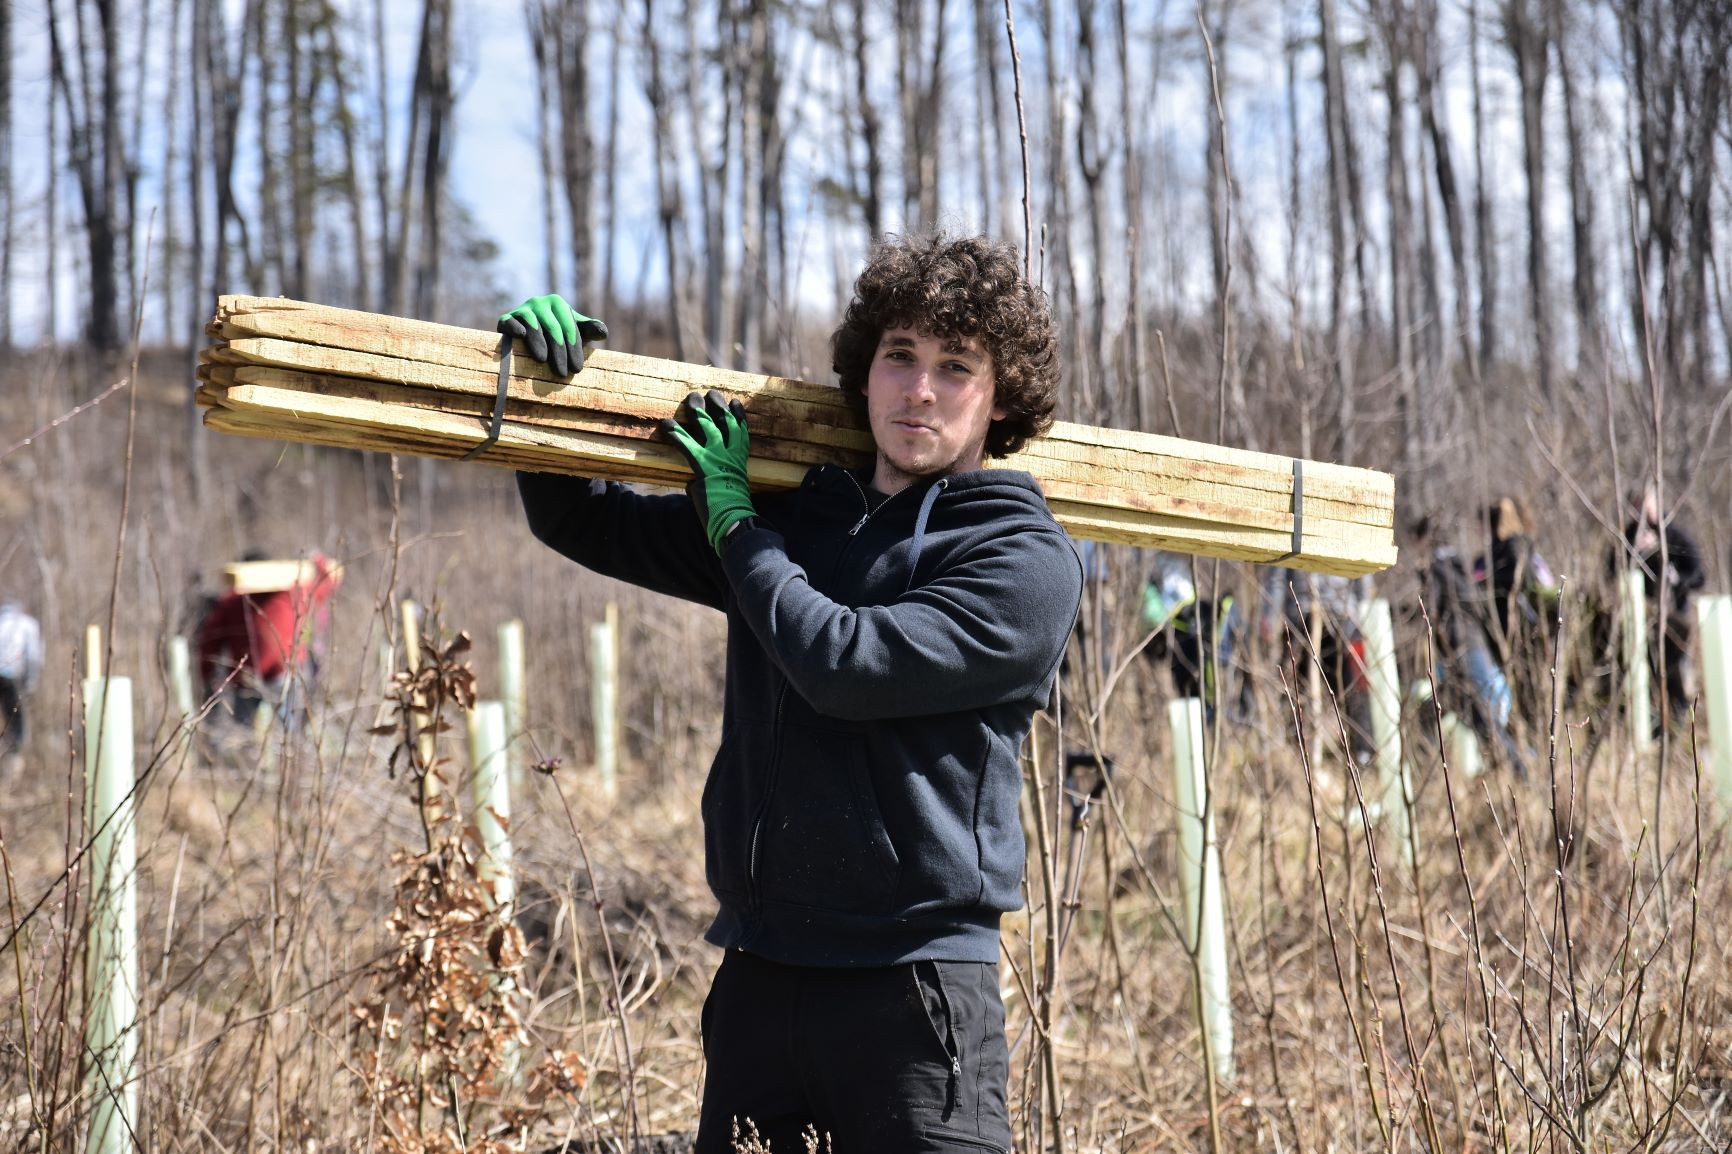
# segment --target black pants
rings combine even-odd
[[[720,966],[703,1009],[702,1029],[707,1071],[695,1154],[728,1154],[736,1120],[744,1136],[748,1118],[774,1154],[805,1154],[802,1134],[809,1125],[835,1154],[948,1154],[952,1152],[1009,1151],[1011,1138],[1007,1109],[1008,1054],[995,964],[927,961],[880,968],[818,968],[782,965],[731,949]]]

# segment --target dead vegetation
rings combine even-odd
[[[115,497],[129,402],[124,391],[0,461],[10,537],[0,569],[8,589],[34,589],[52,655],[27,762],[0,809],[7,896],[0,970],[0,1144],[30,1151],[79,1149],[88,1105],[80,1080],[82,902],[74,680],[85,623],[105,621],[118,539],[120,562],[111,669],[135,677],[139,729],[139,878],[143,982],[140,1144],[151,1149],[444,1150],[605,1149],[693,1128],[702,1071],[697,1019],[712,967],[697,798],[720,718],[719,619],[578,572],[530,539],[506,473],[212,439],[205,488],[194,490],[183,457],[185,409],[141,398],[131,523],[120,541]],[[1310,762],[1309,727],[1338,728],[1332,712],[1298,712],[1273,671],[1257,676],[1253,716],[1212,736],[1211,796],[1224,858],[1235,1038],[1233,1077],[1206,1077],[1181,936],[1165,677],[1135,654],[1136,563],[1126,554],[1099,597],[1120,671],[1109,694],[1080,681],[1066,688],[1064,744],[1046,738],[1029,790],[1030,910],[1007,924],[1005,979],[1017,1130],[1022,1150],[1704,1150],[1732,1139],[1727,904],[1732,898],[1724,813],[1696,769],[1700,732],[1676,731],[1658,753],[1636,756],[1615,714],[1584,698],[1525,735],[1545,770],[1526,786],[1499,772],[1470,779],[1443,763],[1434,715],[1415,708],[1403,722],[1416,792],[1411,845],[1364,819],[1377,791],[1328,742]],[[255,737],[211,715],[194,742],[178,741],[164,682],[163,638],[190,625],[189,591],[250,544],[284,555],[319,547],[349,569],[308,729]],[[397,599],[430,605],[431,676],[452,678],[447,707],[495,692],[493,627],[512,616],[529,623],[530,719],[512,828],[521,874],[519,923],[497,922],[475,871],[459,720],[437,740],[438,766],[407,753],[393,713]],[[626,758],[619,800],[603,800],[590,773],[586,625],[620,604]],[[0,445],[11,445],[79,403],[66,366],[43,361],[12,389],[22,402],[0,417]],[[1116,772],[1076,838],[1057,768],[1066,746],[1110,751]],[[1383,586],[1398,604],[1404,662],[1422,668],[1424,639],[1400,573]],[[1558,520],[1551,555],[1567,574],[1599,547]],[[445,778],[452,809],[425,810],[420,779],[431,768]]]

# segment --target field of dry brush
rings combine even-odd
[[[0,787],[6,897],[0,931],[0,1146],[48,1152],[81,1149],[88,1103],[81,1084],[83,874],[78,687],[86,625],[102,627],[110,670],[135,682],[142,991],[139,1142],[147,1150],[398,1151],[593,1149],[692,1129],[703,1072],[697,1017],[717,955],[700,938],[712,910],[702,871],[698,792],[719,732],[721,619],[581,572],[537,544],[524,525],[508,473],[210,437],[202,488],[194,488],[184,353],[148,358],[139,384],[49,427],[103,390],[55,359],[15,364],[0,412],[0,580],[41,618],[50,650],[24,766]],[[1028,764],[1029,910],[1006,924],[1003,983],[1013,1044],[1013,1115],[1022,1151],[1707,1150],[1729,1143],[1732,849],[1688,727],[1638,756],[1615,711],[1584,695],[1523,733],[1538,755],[1536,780],[1462,775],[1439,756],[1434,712],[1415,705],[1402,724],[1415,791],[1412,843],[1364,819],[1375,788],[1341,757],[1333,714],[1283,685],[1268,654],[1250,653],[1253,711],[1212,734],[1209,778],[1225,873],[1234,1040],[1232,1077],[1207,1077],[1182,930],[1165,671],[1135,655],[1141,561],[1124,552],[1091,598],[1114,645],[1110,694],[1093,674],[1066,687],[1063,743],[1045,727]],[[248,547],[287,557],[322,549],[347,567],[305,730],[245,732],[214,712],[187,734],[166,690],[166,639],[190,631],[200,592]],[[496,627],[514,617],[526,622],[530,699],[512,822],[522,898],[516,927],[495,926],[471,876],[461,698],[497,694]],[[458,800],[449,820],[426,820],[414,763],[398,750],[398,602],[428,607],[428,665],[447,694],[437,771]],[[586,636],[612,601],[620,620],[623,758],[617,799],[604,799],[594,774]],[[1113,784],[1078,835],[1054,779],[1066,747],[1112,754]],[[1423,668],[1425,637],[1407,574],[1380,584],[1395,603],[1404,667]],[[1223,566],[1249,604],[1255,582]],[[1056,948],[1069,892],[1075,926]]]

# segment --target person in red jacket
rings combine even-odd
[[[200,626],[197,645],[200,672],[207,697],[227,694],[235,720],[250,726],[261,703],[268,700],[289,724],[301,715],[306,689],[315,675],[329,623],[329,599],[341,581],[341,569],[323,555],[313,555],[314,575],[287,589],[247,594],[230,591],[217,598]]]

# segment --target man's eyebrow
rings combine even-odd
[[[983,350],[972,343],[965,343],[961,337],[952,337],[945,343],[944,352],[952,354],[961,354],[976,357],[983,356]]]
[[[917,343],[913,338],[905,335],[887,335],[882,338],[882,343],[886,345],[898,347],[912,347]]]

